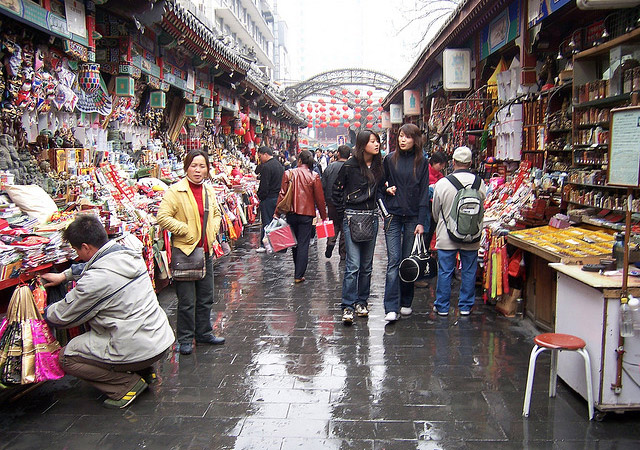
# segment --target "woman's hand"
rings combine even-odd
[[[414,233],[414,235],[419,234],[423,234],[424,232],[424,228],[422,224],[417,224]]]
[[[387,194],[394,196],[396,195],[396,190],[397,190],[396,186],[391,186],[386,189]]]

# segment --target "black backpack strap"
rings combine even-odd
[[[458,191],[464,188],[464,187],[457,178],[452,174],[449,175],[445,178],[450,181]]]
[[[482,180],[476,175],[473,183],[471,187],[471,188],[475,190],[479,190],[481,183]]]

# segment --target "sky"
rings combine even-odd
[[[384,73],[400,80],[411,67],[426,43],[416,47],[416,40],[420,33],[419,24],[414,24],[402,33],[398,32],[411,16],[417,0],[272,0],[278,15],[286,21],[288,28],[288,50],[290,55],[292,79],[297,81],[307,79],[317,74],[330,70],[342,68],[364,68]]]

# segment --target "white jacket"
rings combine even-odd
[[[445,177],[439,180],[434,186],[432,210],[434,220],[437,224],[436,229],[436,249],[441,250],[478,250],[481,242],[471,243],[458,243],[450,239],[446,226],[446,220],[449,215],[455,197],[457,193],[456,187]],[[457,171],[453,173],[463,186],[471,185],[475,178],[474,174],[466,171]],[[484,202],[486,195],[486,186],[482,180],[479,191]]]
[[[75,287],[68,293],[64,299],[47,307],[45,317],[48,322],[58,327],[72,327],[85,323],[90,327],[89,331],[74,338],[66,346],[65,355],[84,357],[93,360],[115,363],[135,363],[155,357],[170,347],[175,339],[173,332],[166,315],[159,304],[141,254],[110,241],[99,249],[96,253],[86,264]]]

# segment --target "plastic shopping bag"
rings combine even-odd
[[[293,232],[289,224],[284,219],[278,218],[274,218],[270,224],[265,227],[265,233],[268,238],[270,244],[273,251],[277,252],[297,245],[297,241]]]

